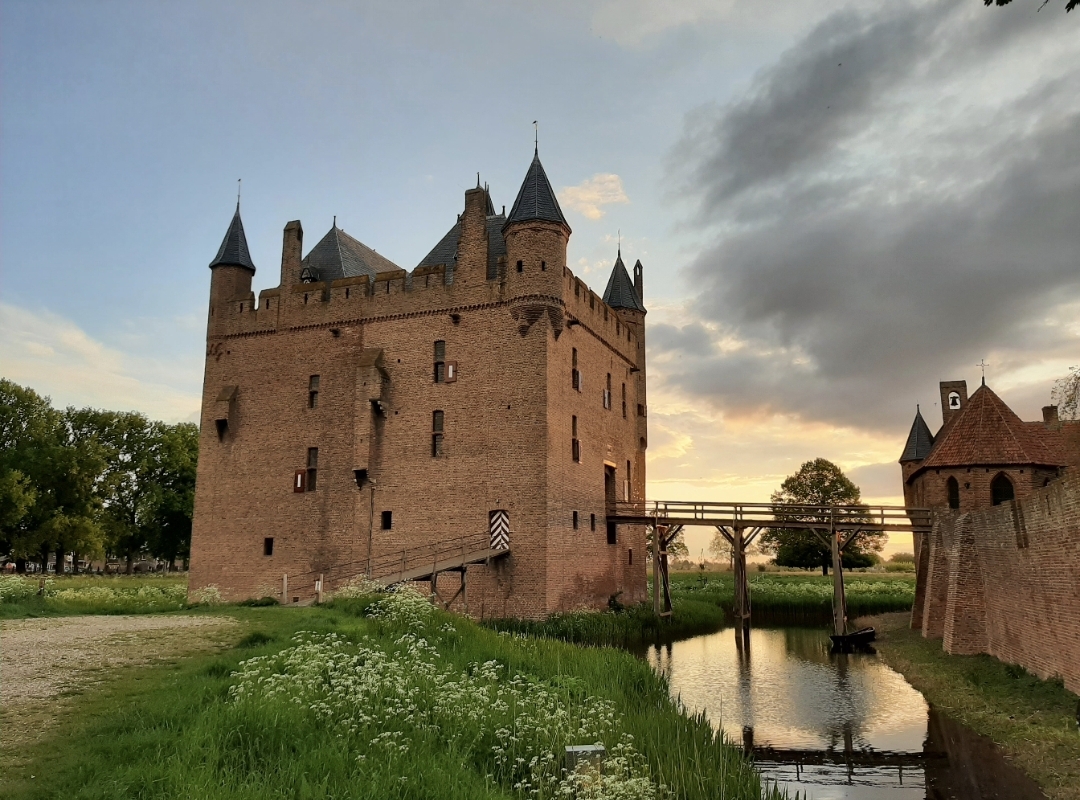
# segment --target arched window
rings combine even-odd
[[[1014,499],[1014,488],[1012,483],[1005,473],[1000,473],[994,477],[991,483],[991,499],[993,505],[998,505]]]
[[[946,483],[948,502],[949,509],[960,509],[959,485],[955,477],[949,477]]]

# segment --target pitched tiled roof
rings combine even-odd
[[[312,279],[319,281],[330,281],[342,278],[366,275],[373,277],[379,272],[398,270],[398,266],[337,227],[335,222],[330,231],[315,245],[302,262],[302,268],[308,272]]]
[[[939,434],[930,454],[922,464],[922,469],[957,466],[1037,465],[1042,466],[1063,466],[1067,463],[1055,447],[1048,443],[1047,432],[1043,426],[1036,427],[1022,421],[994,392],[984,385],[971,395],[966,405]]]
[[[240,266],[250,269],[254,272],[256,268],[251,259],[240,215],[239,202],[238,202],[234,216],[215,258],[210,264],[211,268],[218,266]]]
[[[903,452],[899,460],[902,463],[910,461],[920,461],[926,458],[934,444],[934,438],[921,415],[921,411],[917,408],[917,412],[914,420]]]
[[[635,310],[645,312],[645,308],[639,299],[635,287],[628,274],[622,260],[620,250],[612,271],[603,296],[603,300],[609,307]]]
[[[532,162],[505,224],[531,220],[541,220],[559,223],[569,228],[536,151]]]
[[[451,276],[456,263],[461,231],[460,219],[416,266],[423,267],[443,264],[447,266],[447,275]],[[488,238],[488,273],[494,272],[499,258],[507,254],[505,239],[502,230],[507,218],[502,214],[489,213],[486,219]],[[488,212],[493,211],[489,195],[488,200]],[[452,282],[452,278],[448,278],[448,282]]]

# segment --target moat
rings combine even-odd
[[[930,708],[921,694],[873,653],[832,654],[825,629],[788,627],[753,630],[749,651],[738,648],[732,628],[674,643],[652,646],[640,653],[669,681],[672,693],[692,712],[704,711],[715,728],[721,728],[729,741],[751,752],[764,778],[807,800],[980,800],[1044,798],[1035,783],[1005,761],[996,747],[965,727]]]

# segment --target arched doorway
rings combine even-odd
[[[959,485],[956,477],[949,477],[946,482],[948,505],[950,509],[960,509]]]
[[[1014,488],[1012,483],[1005,473],[998,473],[991,482],[991,497],[992,505],[998,505],[1014,499]]]

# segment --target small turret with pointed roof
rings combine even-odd
[[[237,266],[246,268],[254,272],[256,268],[251,259],[241,218],[239,201],[237,201],[236,209],[232,220],[215,258],[210,264],[210,268],[221,266]]]
[[[917,404],[917,411],[902,454],[899,460],[902,463],[921,461],[929,455],[934,443],[934,438],[923,418]]]
[[[567,245],[571,232],[538,155],[538,150],[534,150],[534,156],[510,212],[502,226],[502,232],[506,247],[506,270],[508,291],[512,294],[558,297],[563,288]]]
[[[631,280],[621,257],[621,246],[602,299],[610,308],[629,310],[645,313],[646,311],[639,295],[638,289]],[[639,260],[635,265],[635,274],[640,278],[641,265]]]

